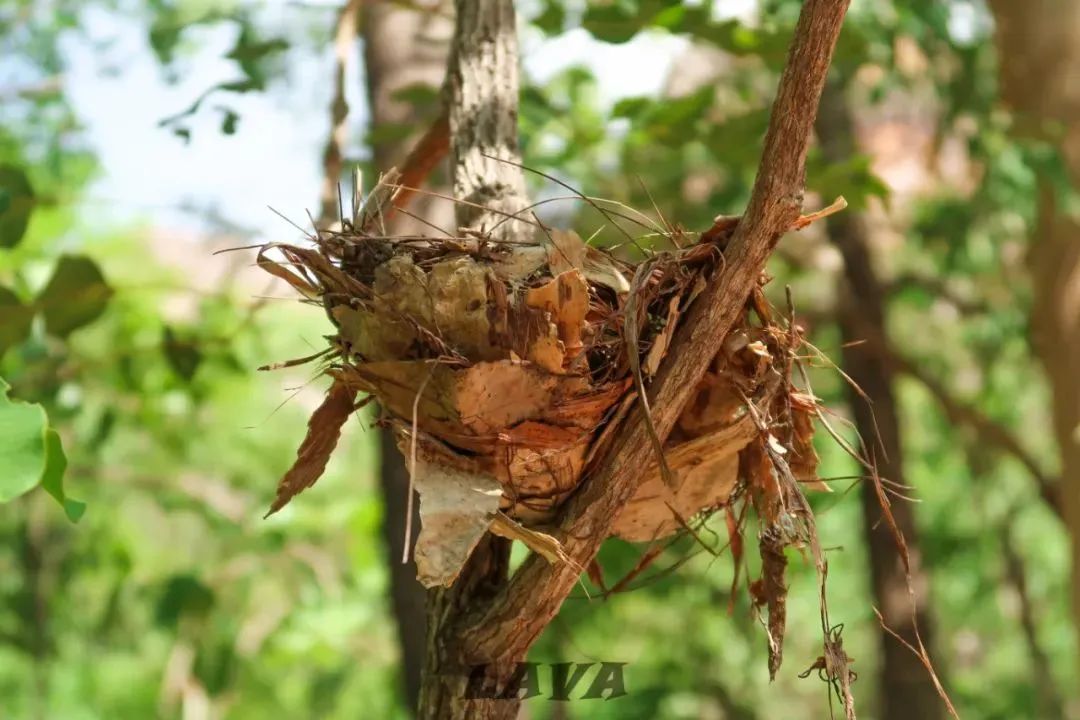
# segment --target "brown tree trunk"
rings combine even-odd
[[[1054,431],[1060,448],[1062,514],[1072,539],[1072,592],[1074,625],[1080,629],[1080,290],[1080,219],[1061,205],[1052,177],[1040,177],[1038,220],[1032,241],[1030,261],[1035,299],[1032,318],[1033,347],[1044,365],[1051,387]],[[996,19],[1002,99],[1016,112],[1016,129],[1021,135],[1051,140],[1060,148],[1073,187],[1080,182],[1080,64],[1080,3],[1076,0],[1035,0],[1026,4],[1007,0],[991,0],[990,5]]]
[[[525,204],[522,170],[511,163],[520,163],[518,144],[518,58],[516,21],[512,0],[455,0],[455,28],[445,88],[445,100],[449,117],[454,198],[464,201],[456,205],[457,226],[492,229],[502,215],[520,210]],[[418,717],[433,720],[508,720],[517,717],[521,703],[514,687],[506,698],[475,697],[476,685],[469,682],[483,676],[496,686],[503,686],[513,673],[513,660],[476,670],[463,665],[459,621],[473,608],[495,596],[507,582],[510,545],[507,540],[489,534],[478,544],[453,585],[428,592],[427,649]],[[509,239],[522,228],[517,223],[501,223],[498,239]]]
[[[446,1],[425,11],[396,4],[364,2],[360,5],[366,87],[372,129],[402,124],[423,131],[438,113],[437,103],[423,109],[394,97],[403,88],[424,84],[438,91],[443,82],[452,31],[452,6]],[[412,712],[417,708],[426,643],[425,590],[417,580],[415,562],[402,563],[409,481],[406,465],[389,429],[380,431],[380,484],[384,509],[382,529],[388,555],[391,602],[398,630],[405,701]],[[394,235],[438,234],[434,227],[452,230],[454,221],[453,203],[430,195],[417,195],[408,209],[420,220],[400,212],[391,220],[388,232]],[[382,171],[401,164],[414,143],[414,136],[373,145],[375,166]],[[412,543],[419,528],[419,519],[414,507]],[[439,193],[450,194],[446,185],[430,188]],[[445,177],[445,167],[433,177]]]
[[[898,412],[893,390],[893,373],[884,355],[858,341],[866,339],[867,328],[883,333],[885,320],[885,294],[872,266],[864,217],[847,211],[828,218],[828,235],[844,257],[845,271],[841,281],[839,321],[843,343],[843,369],[864,392],[869,402],[849,387],[848,398],[855,417],[855,424],[881,477],[900,484],[905,484]],[[869,552],[875,602],[888,626],[910,642],[917,646],[905,571],[892,535],[883,522],[877,494],[871,485],[864,482],[861,491],[865,539]],[[882,660],[879,677],[879,703],[883,720],[931,719],[944,717],[944,706],[927,671],[914,653],[881,631]],[[823,94],[817,125],[818,137],[827,160],[838,163],[848,160],[854,152],[851,116],[840,86],[830,83]],[[918,610],[916,615],[920,633],[927,647],[932,647],[932,624],[929,612],[929,577],[921,570],[918,535],[912,503],[900,501],[892,503],[892,514],[907,543]]]

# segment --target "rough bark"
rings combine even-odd
[[[420,130],[428,126],[439,108],[432,106],[427,114],[417,114],[417,107],[394,97],[400,90],[420,83],[437,90],[443,83],[452,27],[450,2],[444,2],[427,10],[404,7],[393,3],[361,3],[361,21],[366,87],[373,128],[394,125],[411,125]],[[384,510],[382,532],[387,549],[391,603],[399,637],[404,697],[407,707],[414,711],[418,703],[426,644],[425,590],[416,579],[415,562],[402,563],[409,481],[405,463],[389,430],[381,430],[379,478]],[[389,233],[395,235],[439,234],[430,226],[453,229],[454,210],[452,202],[429,195],[419,195],[410,205],[411,216],[399,213],[390,221]],[[378,143],[372,148],[376,167],[384,171],[402,164],[415,139],[410,138]],[[419,528],[418,515],[414,507],[412,543]],[[446,185],[430,188],[436,192],[450,194]],[[446,178],[445,167],[435,178]],[[336,211],[336,191],[332,203]]]
[[[520,163],[518,144],[518,45],[513,0],[455,0],[457,23],[447,75],[446,99],[450,125],[454,196],[458,201],[457,218],[461,227],[492,228],[507,213],[517,212],[526,205],[522,169],[508,163]],[[511,239],[521,225],[506,223],[500,226],[496,240]]]
[[[449,123],[453,186],[458,227],[492,228],[504,213],[514,213],[525,206],[524,185],[521,169],[512,163],[519,163],[517,114],[518,92],[518,60],[515,15],[512,0],[455,0],[455,28],[444,91]],[[474,551],[451,587],[430,590],[427,599],[427,646],[418,717],[442,720],[466,719],[492,720],[517,718],[520,702],[516,695],[503,699],[468,698],[470,668],[463,660],[457,619],[474,607],[490,599],[507,581],[510,541],[488,534]],[[511,663],[490,665],[490,681],[502,686],[514,671]],[[495,240],[510,240],[521,229],[518,223],[503,223]]]
[[[1044,365],[1052,390],[1053,423],[1061,454],[1061,511],[1072,538],[1072,592],[1074,624],[1080,628],[1080,371],[1080,219],[1060,204],[1052,177],[1042,176],[1037,220],[1029,259],[1035,296],[1031,323],[1034,348]],[[1002,97],[1016,115],[1016,130],[1024,136],[1050,139],[1060,148],[1074,189],[1080,181],[1080,56],[1080,3],[1076,0],[1036,0],[1030,3],[993,0],[989,3],[996,19]]]
[[[844,347],[842,357],[843,369],[867,397],[863,398],[850,386],[847,392],[857,428],[882,478],[905,485],[898,409],[893,389],[894,371],[885,356],[862,343],[865,327],[884,331],[886,294],[874,270],[869,248],[868,228],[863,217],[847,211],[827,219],[828,234],[844,258],[844,273],[840,281],[839,323]],[[868,549],[875,602],[888,626],[913,645],[917,645],[905,570],[890,530],[883,524],[880,504],[873,486],[864,483],[860,491],[866,545]],[[881,631],[882,661],[879,673],[879,706],[882,720],[905,720],[914,717],[930,719],[945,717],[944,707],[931,678],[918,657],[910,650]],[[854,154],[852,119],[841,87],[832,82],[823,94],[817,127],[823,154],[830,163],[843,163]],[[892,504],[892,514],[907,543],[918,610],[915,616],[925,645],[933,647],[932,619],[929,614],[929,577],[919,566],[919,543],[914,503],[900,501]]]

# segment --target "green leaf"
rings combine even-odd
[[[86,256],[61,256],[51,278],[37,299],[36,305],[44,314],[46,330],[49,334],[63,338],[75,330],[96,320],[104,311],[113,292],[106,282],[97,265]]]
[[[213,606],[215,600],[213,590],[192,575],[174,575],[167,581],[157,604],[155,615],[157,624],[174,629],[182,616],[202,617],[206,615]]]
[[[12,291],[0,285],[0,358],[9,349],[20,344],[30,336],[32,322],[34,314],[33,308],[23,303]]]
[[[431,105],[439,100],[439,90],[428,83],[419,82],[407,85],[394,92],[392,96],[394,100],[404,102],[419,108]]]
[[[532,22],[535,26],[547,35],[555,35],[561,33],[565,27],[566,14],[563,3],[556,0],[546,0],[544,4],[544,9]]]
[[[40,405],[11,400],[8,396],[9,385],[0,378],[0,469],[0,502],[7,502],[24,494],[40,483],[46,466],[46,433],[48,424],[46,412]]]
[[[232,135],[236,132],[239,120],[239,116],[235,111],[225,109],[221,127],[222,133],[226,135]]]
[[[633,118],[639,115],[648,109],[654,104],[654,99],[647,97],[629,97],[617,101],[612,109],[611,113],[612,117],[619,118]]]
[[[403,141],[411,136],[415,129],[414,125],[407,123],[383,123],[372,127],[366,135],[365,141],[368,145],[375,146]]]
[[[202,360],[202,354],[194,341],[179,338],[173,328],[166,326],[163,333],[163,349],[170,366],[184,381],[190,381],[194,376]]]
[[[590,4],[585,12],[582,22],[582,27],[598,40],[616,44],[628,42],[642,29],[645,24],[640,18],[638,11],[634,4],[621,1],[602,5]]]
[[[842,163],[828,163],[817,153],[813,153],[807,162],[807,186],[829,199],[844,196],[853,211],[865,208],[867,199],[873,195],[887,201],[889,194],[889,188],[873,171],[870,165],[870,157],[866,155],[855,155]]]
[[[9,385],[0,377],[0,469],[0,502],[7,502],[28,492],[39,484],[59,502],[72,522],[78,522],[85,510],[85,503],[67,497],[63,488],[63,476],[66,470],[67,462],[59,435],[48,423],[47,414],[41,405],[12,400],[8,395]]]
[[[85,503],[67,497],[63,485],[63,476],[67,467],[67,461],[59,435],[54,429],[48,428],[45,434],[45,466],[41,481],[42,488],[61,504],[69,520],[74,523],[79,521],[85,512],[86,507]]]
[[[25,171],[15,165],[0,165],[0,247],[14,247],[21,241],[27,229],[30,216],[35,204],[35,194]]]

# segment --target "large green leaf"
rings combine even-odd
[[[34,192],[26,173],[19,167],[5,164],[0,166],[0,247],[13,247],[19,243],[25,234],[35,202]]]
[[[0,358],[10,348],[21,343],[29,337],[34,313],[33,308],[25,304],[10,290],[0,285]]]
[[[52,277],[37,299],[36,305],[44,314],[46,330],[49,334],[59,337],[65,337],[75,330],[97,319],[105,309],[112,292],[97,265],[91,259],[81,256],[62,256],[58,262]]]
[[[46,412],[41,406],[13,400],[8,397],[9,385],[0,379],[0,470],[0,502],[7,502],[29,491],[40,483],[45,469],[46,456],[45,435],[48,425]]]
[[[63,477],[67,463],[59,435],[49,426],[46,412],[40,405],[16,401],[8,397],[9,385],[0,377],[0,502],[7,502],[24,494],[39,484],[61,504],[70,520],[77,523],[85,510],[85,504],[67,497],[63,487]]]

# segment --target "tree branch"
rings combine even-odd
[[[847,0],[807,0],[802,9],[776,98],[751,199],[725,253],[725,261],[687,315],[649,393],[653,425],[661,440],[668,436],[678,416],[745,307],[745,303],[776,243],[800,213],[805,173],[805,157],[823,85],[848,4]],[[522,657],[554,616],[578,579],[578,568],[587,565],[609,533],[611,523],[638,487],[641,469],[649,464],[653,450],[646,422],[640,412],[631,414],[594,474],[587,478],[565,509],[557,534],[572,562],[553,564],[532,555],[489,605],[478,608],[461,632],[466,662],[511,661]]]

